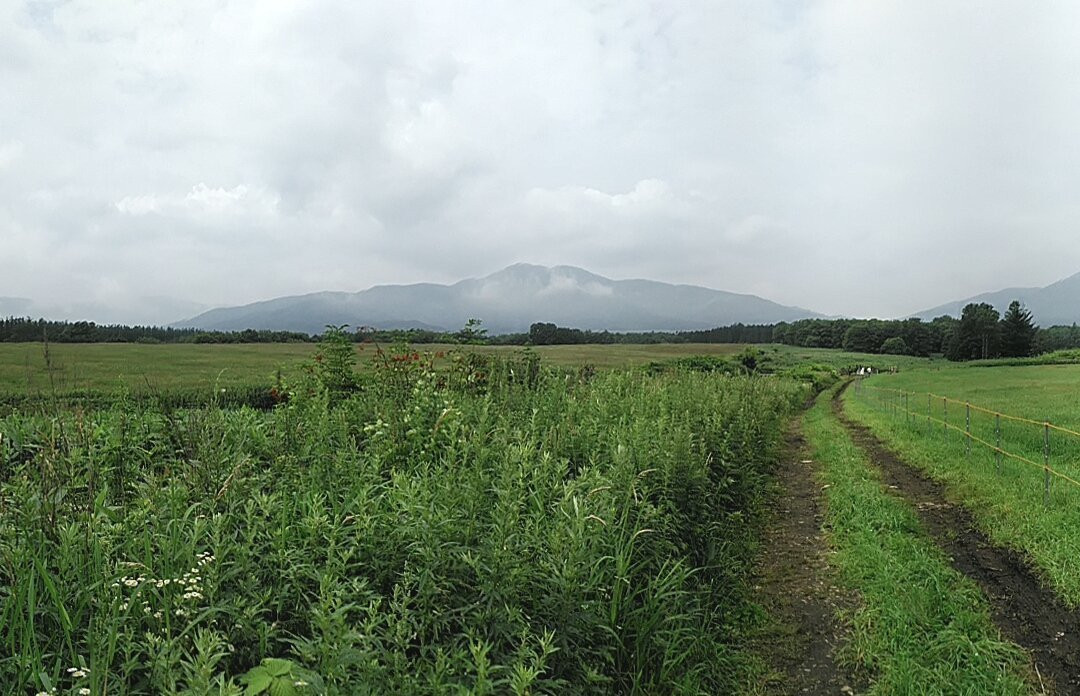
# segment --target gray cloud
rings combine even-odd
[[[757,294],[829,313],[893,316],[1000,286],[1045,284],[1080,269],[1080,245],[1076,241],[1080,108],[1078,6],[1060,1],[1029,8],[1015,3],[685,2],[448,3],[416,0],[389,3],[281,2],[96,3],[91,2],[0,2],[0,296],[31,297],[42,307],[111,307],[111,319],[170,321],[180,306],[232,304],[321,289],[357,290],[382,282],[452,281],[520,261],[579,265],[613,277],[647,277]],[[183,301],[154,310],[160,296]]]

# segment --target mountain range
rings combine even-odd
[[[278,298],[242,306],[213,309],[173,325],[211,330],[273,329],[320,333],[329,325],[369,326],[386,329],[415,328],[456,331],[471,318],[479,318],[491,334],[527,332],[532,323],[541,321],[581,329],[621,331],[664,331],[705,329],[737,323],[771,323],[823,316],[802,308],[781,305],[757,296],[721,291],[693,285],[677,285],[648,280],[612,280],[577,267],[516,264],[485,277],[464,280],[450,285],[423,283],[407,285],[380,285],[358,292],[323,292]]]
[[[1080,272],[1044,287],[1034,288],[1015,287],[981,294],[966,299],[948,303],[911,315],[928,321],[940,315],[960,316],[965,304],[986,302],[994,307],[1003,314],[1012,300],[1019,300],[1032,314],[1035,322],[1042,327],[1057,325],[1069,325],[1080,321]]]

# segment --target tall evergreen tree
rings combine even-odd
[[[996,357],[999,353],[999,313],[988,303],[970,303],[964,307],[956,332],[949,339],[945,357],[951,360],[965,360]]]
[[[1008,357],[1022,357],[1032,355],[1037,328],[1034,323],[1031,312],[1024,308],[1017,299],[1010,303],[1009,307],[1001,321],[1000,330],[1000,342],[1002,355]]]

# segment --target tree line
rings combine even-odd
[[[943,315],[928,322],[915,318],[899,320],[861,319],[809,319],[773,324],[736,324],[704,330],[635,332],[594,331],[560,326],[549,322],[534,322],[528,332],[490,336],[479,319],[471,319],[461,330],[450,332],[421,329],[380,329],[364,326],[347,333],[351,341],[362,342],[429,344],[433,343],[507,345],[628,344],[679,343],[780,343],[794,346],[841,349],[853,352],[923,356],[942,354],[951,361],[1001,357],[1018,357],[1067,348],[1080,348],[1080,328],[1061,326],[1038,329],[1030,312],[1014,300],[1003,317],[988,303],[972,303],[963,308],[960,319]],[[321,337],[301,332],[256,330],[230,331],[207,331],[183,328],[113,325],[10,317],[0,320],[0,342],[51,341],[61,343],[118,342],[165,343],[256,343],[313,342]]]
[[[262,343],[311,342],[317,338],[301,332],[259,330],[249,329],[241,331],[206,331],[198,329],[149,326],[100,325],[90,321],[77,321],[73,322],[11,317],[0,318],[0,342],[22,342],[47,341],[59,343]]]
[[[925,356],[942,353],[948,360],[959,361],[1003,357],[1024,357],[1046,350],[1050,340],[1040,340],[1041,333],[1054,339],[1053,349],[1080,347],[1080,330],[1061,331],[1067,327],[1054,327],[1044,331],[1037,328],[1030,312],[1022,307],[1019,301],[1013,301],[1003,317],[988,303],[971,303],[964,307],[959,319],[946,315],[940,316],[927,323],[917,318],[900,320],[810,319],[778,324],[774,327],[773,338],[775,342],[805,347],[835,348],[855,352]]]

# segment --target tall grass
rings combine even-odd
[[[103,409],[12,414],[0,420],[0,682],[8,693],[239,693],[244,674],[251,693],[261,684],[310,693],[722,693],[731,691],[744,664],[732,643],[747,602],[745,578],[753,545],[755,516],[783,421],[806,396],[806,387],[790,380],[675,373],[552,371],[525,360],[460,359],[444,371],[409,353],[381,356],[373,371],[335,391],[314,378],[294,384],[288,401],[271,410],[155,407],[127,400]]]

